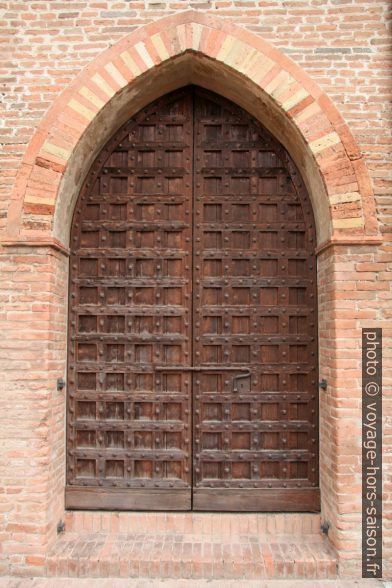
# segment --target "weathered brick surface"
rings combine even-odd
[[[47,562],[49,576],[104,577],[197,578],[205,579],[234,578],[250,580],[256,578],[336,578],[336,557],[325,539],[318,534],[301,537],[280,535],[262,536],[246,534],[237,535],[215,530],[207,535],[177,532],[161,533],[152,531],[142,532],[133,529],[133,532],[105,533],[86,532],[82,535],[70,532],[61,537],[49,554]]]
[[[1,453],[0,460],[0,557],[16,572],[29,564],[34,568],[42,565],[39,558],[44,555],[48,540],[55,535],[55,523],[63,513],[64,459],[64,443],[63,434],[65,414],[64,395],[56,392],[56,379],[65,371],[65,341],[66,257],[52,250],[19,248],[12,251],[1,251],[0,260],[1,301],[0,326],[1,337],[0,342],[1,378],[0,413],[1,417],[0,434]]]
[[[259,95],[262,105],[257,113],[268,127],[268,119],[263,118],[271,107],[275,113],[275,133],[284,140],[303,172],[307,171],[310,178],[319,177],[319,185],[311,190],[315,206],[326,206],[323,215],[331,215],[331,227],[333,236],[366,234],[375,236],[378,232],[373,194],[367,171],[354,138],[339,112],[328,97],[303,69],[262,38],[226,21],[195,11],[182,11],[139,28],[103,52],[89,64],[54,102],[38,126],[17,174],[8,212],[7,237],[27,239],[50,231],[50,218],[61,206],[62,194],[59,188],[63,169],[68,168],[64,177],[81,177],[82,170],[74,170],[75,151],[90,141],[83,131],[94,133],[94,123],[109,102],[112,111],[122,112],[124,105],[121,101],[130,82],[136,96],[141,75],[161,66],[154,75],[166,67],[166,76],[156,81],[156,96],[164,80],[168,83],[167,89],[174,89],[180,72],[174,58],[185,53],[188,60],[188,83],[198,79],[193,67],[204,57],[204,70],[207,65],[205,58],[212,60],[216,71],[211,70],[207,75],[207,85],[212,89],[225,93],[218,80],[224,75],[226,88],[234,96],[247,97],[244,86],[237,87],[233,73],[227,78],[227,68],[243,75],[251,94]],[[300,156],[301,147],[291,141],[285,129],[290,124],[299,134],[307,147]],[[331,233],[316,216],[317,229],[321,242],[327,240]],[[96,133],[92,140],[98,149],[103,136]],[[106,108],[106,129],[111,129]],[[59,237],[55,222],[54,234]],[[73,198],[67,190],[66,199]],[[331,204],[338,197],[337,205]],[[171,78],[167,75],[171,66]],[[60,238],[66,241],[64,233]],[[41,220],[46,215],[46,223]]]
[[[128,534],[136,533],[143,529],[143,533],[157,533],[197,535],[205,540],[212,537],[214,533],[219,536],[239,536],[243,535],[268,537],[272,538],[276,536],[295,536],[299,539],[304,536],[319,534],[320,527],[320,513],[213,513],[191,512],[178,513],[148,512],[114,512],[84,511],[68,511],[64,519],[66,532],[76,533],[81,535],[93,531],[98,533],[117,532]]]
[[[191,579],[172,579],[154,580],[150,578],[92,578],[72,578],[56,577],[55,582],[56,588],[380,588],[380,583],[376,580],[349,580],[327,579],[319,580],[302,578],[298,580],[293,579],[277,580],[255,580],[223,579],[219,580]],[[0,588],[53,588],[53,578],[28,578],[24,579],[8,577],[2,577],[0,581]]]
[[[384,385],[386,389],[390,378],[389,350],[391,330],[384,312],[390,305],[390,285],[376,269],[375,262],[382,259],[383,270],[387,269],[389,255],[372,247],[361,247],[339,246],[325,251],[318,257],[319,277],[319,309],[320,375],[328,380],[328,392],[320,392],[320,424],[321,446],[327,449],[320,452],[320,470],[323,474],[321,490],[324,502],[324,518],[334,522],[330,531],[330,536],[341,557],[340,569],[348,574],[357,572],[360,563],[359,556],[361,541],[361,381],[361,327],[379,326],[383,328],[384,346]],[[391,499],[389,450],[391,441],[391,431],[386,417],[384,432],[384,470],[385,575],[390,574],[390,519]],[[387,388],[384,398],[384,414],[388,416],[391,405],[390,395]]]
[[[338,551],[340,573],[359,575],[360,548],[360,335],[362,326],[381,326],[384,330],[384,467],[384,531],[385,577],[392,576],[392,502],[391,455],[392,451],[390,331],[391,305],[390,273],[392,262],[390,135],[391,62],[388,0],[204,0],[160,1],[72,0],[0,1],[2,125],[0,129],[0,228],[22,226],[36,241],[37,247],[9,247],[0,250],[0,368],[0,573],[39,574],[45,571],[47,553],[55,541],[55,526],[63,514],[65,394],[56,392],[56,379],[65,374],[67,260],[54,240],[56,248],[44,247],[44,235],[51,235],[52,217],[68,159],[89,124],[120,88],[160,61],[191,45],[262,84],[273,100],[297,124],[322,173],[329,198],[334,230],[343,234],[377,233],[376,218],[383,237],[382,245],[335,245],[319,254],[320,346],[320,375],[328,379],[328,392],[322,392],[320,401],[322,514],[331,523],[330,538]],[[225,26],[240,25],[269,55],[247,52],[235,32],[228,34],[216,29],[210,34],[200,23],[179,26],[175,38],[158,24],[160,19],[190,8],[205,18],[220,16]],[[152,28],[144,45],[138,41],[128,47],[125,39],[146,25]],[[286,54],[303,70],[300,84],[297,68],[282,67]],[[65,106],[57,109],[56,119],[45,118],[62,95]],[[107,60],[108,48],[124,42],[124,49]],[[72,87],[78,77],[85,74],[84,83]],[[275,54],[264,41],[280,51]],[[367,180],[369,172],[375,197]]]
[[[7,199],[20,161],[37,125],[58,95],[74,79],[75,75],[105,49],[141,26],[167,15],[189,8],[207,14],[218,15],[228,22],[239,24],[270,42],[302,66],[332,99],[355,136],[370,168],[379,206],[388,207],[387,197],[390,179],[382,174],[388,163],[388,120],[390,89],[389,35],[387,22],[388,0],[332,0],[328,4],[315,0],[286,2],[283,7],[279,0],[260,2],[255,0],[222,2],[212,0],[203,2],[184,0],[180,2],[95,2],[91,0],[82,3],[72,0],[67,2],[2,2],[2,36],[7,44],[3,53],[4,113],[5,125],[2,131],[4,145],[3,212],[7,205]],[[91,110],[91,102],[84,103],[82,95],[80,100],[83,107]]]

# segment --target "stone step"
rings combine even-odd
[[[145,532],[173,533],[207,535],[217,533],[230,536],[240,534],[263,535],[278,534],[297,535],[320,534],[320,513],[228,513],[190,512],[115,512],[93,511],[68,511],[65,516],[65,523],[66,531],[82,533],[98,532],[127,533],[139,532],[141,529]]]
[[[336,558],[326,539],[319,534],[294,535],[272,534],[228,534],[215,531],[205,534],[169,532],[147,532],[141,526],[136,533],[107,532],[79,532],[67,531],[59,537],[47,560],[47,575],[54,576],[104,578],[114,577],[127,578],[238,579],[311,579],[336,578],[337,568]]]

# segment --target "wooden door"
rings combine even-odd
[[[72,231],[71,252],[68,435],[68,485],[66,493],[68,507],[161,510],[191,508],[191,387],[187,370],[163,373],[155,368],[162,365],[191,365],[192,260],[192,163],[193,141],[192,94],[186,91],[159,101],[136,116],[114,136],[94,165],[77,205]]]
[[[74,214],[71,245],[66,505],[70,508],[180,510],[318,510],[316,273],[314,255],[314,222],[307,193],[288,154],[254,119],[230,102],[198,88],[189,87],[162,98],[131,119],[108,143],[89,172]]]
[[[315,238],[313,215],[306,191],[287,153],[256,121],[241,109],[217,96],[197,89],[194,109],[195,162],[194,177],[194,365],[203,367],[194,380],[194,508],[205,510],[283,511],[315,510],[319,509],[317,417],[318,401],[317,388],[316,269],[314,252]],[[219,366],[207,371],[209,365]]]

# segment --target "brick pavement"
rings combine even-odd
[[[212,534],[209,536],[191,533],[106,533],[87,533],[81,534],[68,532],[57,541],[48,558],[46,571],[49,576],[90,577],[155,578],[249,579],[266,578],[335,578],[337,568],[336,557],[323,536],[311,534],[300,536],[243,534],[227,535]]]
[[[266,581],[252,580],[192,580],[188,579],[172,580],[130,579],[94,579],[90,578],[82,579],[56,578],[57,579],[29,578],[19,579],[8,577],[0,578],[0,588],[378,588],[382,588],[383,583],[376,580],[301,580],[270,580]]]

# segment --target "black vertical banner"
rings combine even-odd
[[[382,328],[367,328],[362,330],[362,578],[382,578],[382,573]]]

